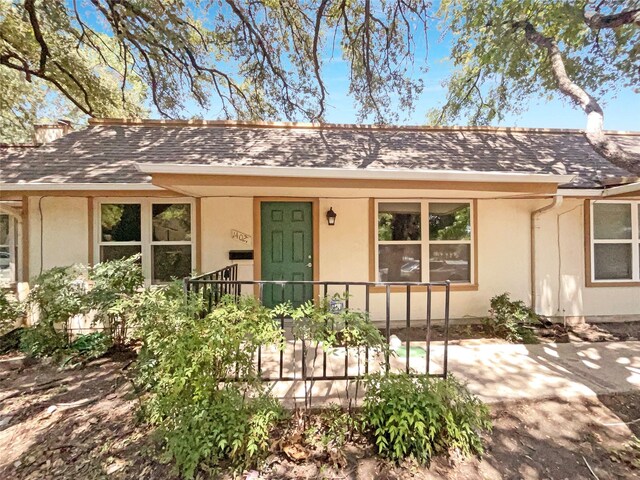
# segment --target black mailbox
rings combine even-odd
[[[254,259],[254,255],[253,250],[230,250],[229,253],[229,260],[252,260]]]

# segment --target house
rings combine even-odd
[[[462,127],[443,128],[190,121],[128,120],[91,120],[89,128],[67,134],[38,148],[3,153],[0,177],[0,249],[14,269],[13,280],[26,281],[47,268],[79,262],[88,264],[141,252],[143,270],[150,285],[238,263],[240,279],[291,279],[392,282],[451,280],[451,318],[486,316],[490,298],[504,292],[533,305],[540,314],[567,320],[640,320],[640,179],[600,158],[578,130]],[[640,159],[640,132],[609,132],[627,150]],[[402,318],[405,302],[392,303],[393,317]],[[372,299],[385,297],[385,289],[373,287]],[[405,295],[403,287],[390,287],[392,297]],[[422,301],[410,303],[419,316]],[[313,296],[306,289],[298,295]]]

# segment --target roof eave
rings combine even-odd
[[[570,183],[576,175],[566,175],[523,173],[439,170],[373,169],[304,167],[241,166],[224,166],[173,164],[135,163],[136,168],[141,172],[152,175],[159,174],[224,175],[266,177],[311,178],[398,180],[411,180],[467,182],[522,183],[550,183],[559,185]]]
[[[10,192],[29,191],[77,191],[81,190],[94,191],[111,191],[116,190],[125,191],[129,190],[133,191],[148,190],[164,190],[160,187],[147,183],[58,183],[28,182],[23,183],[0,183],[0,191]]]

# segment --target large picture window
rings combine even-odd
[[[591,209],[590,241],[591,251],[591,282],[609,282],[640,281],[640,202],[636,201],[627,202],[611,201],[596,201],[590,203]]]
[[[377,201],[377,247],[376,251],[377,281],[392,282],[403,282],[450,281],[454,283],[470,284],[474,282],[473,273],[473,259],[472,202],[466,201]],[[428,259],[427,266],[422,259]]]
[[[194,268],[193,261],[192,221],[193,205],[189,202],[144,199],[140,201],[100,201],[98,222],[100,235],[98,243],[99,261],[106,261],[126,257],[136,254],[141,254],[142,269],[150,283],[156,284],[168,282],[175,278],[182,278],[190,275]]]

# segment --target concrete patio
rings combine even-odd
[[[469,389],[487,403],[513,400],[557,397],[569,399],[578,396],[594,396],[605,393],[614,393],[640,390],[640,341],[624,342],[576,343],[557,344],[553,343],[533,345],[505,344],[449,345],[449,372],[468,383]],[[307,387],[313,387],[314,405],[336,402],[344,403],[355,395],[355,387],[352,381],[347,395],[345,381],[316,381],[307,383]],[[272,386],[274,394],[288,402],[296,403],[303,401],[305,388],[304,381],[275,381]],[[411,367],[418,372],[424,372],[425,359],[424,344],[411,342]],[[339,349],[328,354],[328,374],[344,372],[344,350]],[[442,344],[433,344],[431,348],[431,372],[441,371],[443,352]],[[401,346],[392,362],[392,369],[403,370],[406,351]],[[349,361],[349,374],[357,371],[357,355],[351,354]],[[274,358],[266,361],[267,371],[275,367]],[[316,362],[315,373],[320,367],[321,351]],[[381,359],[373,357],[369,360],[372,366]]]

